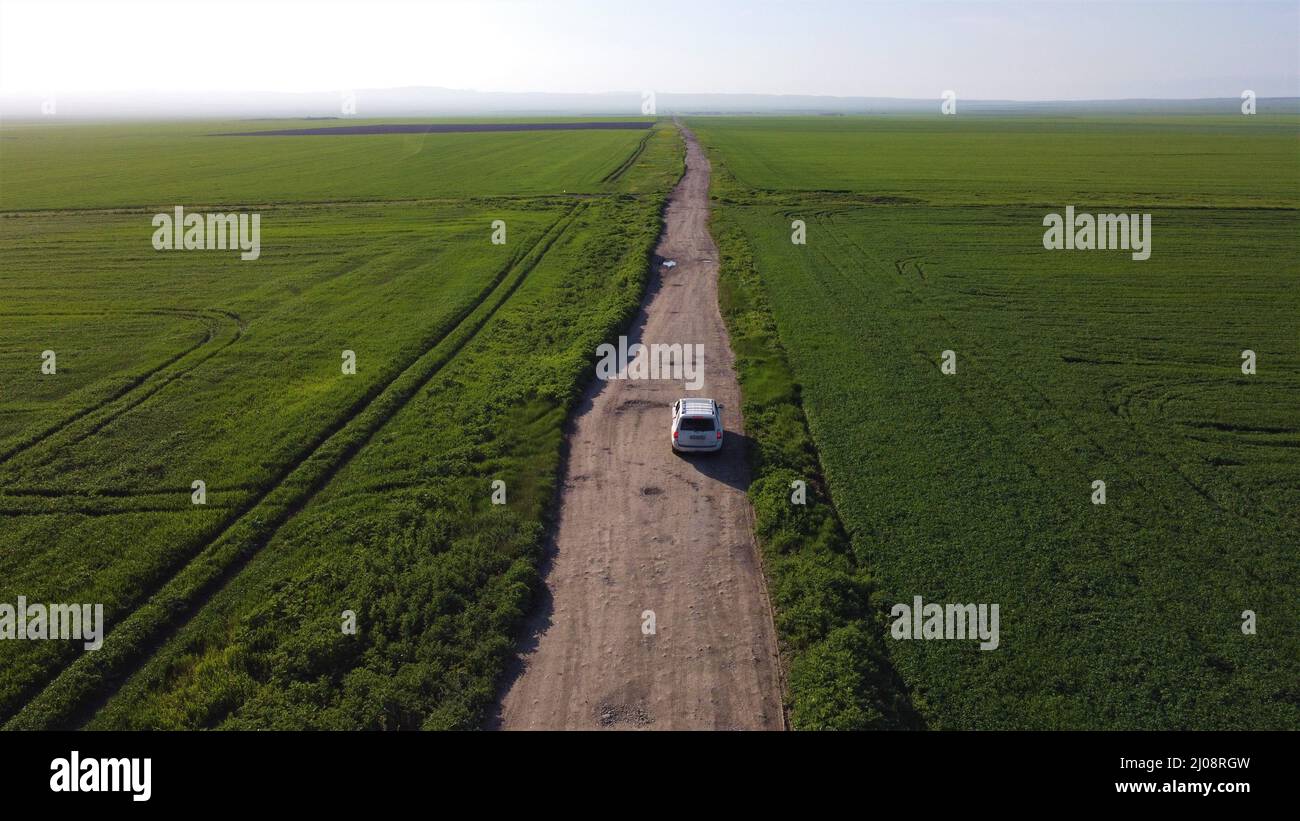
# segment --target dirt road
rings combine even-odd
[[[671,197],[644,306],[628,335],[629,343],[704,344],[704,387],[689,393],[680,379],[597,381],[589,390],[569,432],[567,466],[555,535],[544,568],[546,589],[518,667],[491,726],[509,729],[661,728],[666,729],[779,729],[783,726],[776,645],[762,573],[752,535],[739,390],[727,335],[717,304],[717,249],[707,229],[710,164],[693,136],[683,129],[687,142],[687,171]],[[670,403],[687,395],[716,398],[723,406],[727,441],[721,453],[679,456],[670,451]],[[653,611],[655,632],[646,635],[647,611]],[[662,259],[676,260],[676,268],[662,268]]]

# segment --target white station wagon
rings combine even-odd
[[[722,448],[724,431],[720,407],[715,400],[699,398],[682,398],[673,403],[671,432],[673,449],[680,452],[703,451],[716,451]]]

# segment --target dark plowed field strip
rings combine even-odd
[[[219,133],[210,136],[328,136],[396,134],[459,133],[543,131],[600,130],[625,130],[648,129],[654,124],[650,121],[611,121],[607,122],[540,123],[477,123],[439,124],[376,124],[246,132]]]

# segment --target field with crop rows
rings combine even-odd
[[[893,726],[953,728],[1300,728],[1300,256],[1300,120],[1294,117],[936,118],[694,118],[690,122],[714,161],[714,229],[723,253],[724,308],[733,329],[760,478],[753,491],[790,676],[793,722],[802,727]],[[1001,643],[994,652],[970,642],[890,639],[890,607],[916,596],[938,603],[999,603]],[[1124,251],[1045,250],[1042,218],[1070,206],[1084,212],[1152,214],[1152,256],[1139,262]],[[789,479],[823,479],[839,523],[820,494],[808,512],[789,513]],[[787,444],[810,434],[820,460]],[[806,245],[791,243],[793,219],[807,222]],[[1257,374],[1241,372],[1245,349],[1257,353]],[[1106,504],[1093,504],[1093,481],[1106,482]],[[1257,634],[1241,630],[1246,610],[1256,613]],[[956,353],[956,373],[940,370],[946,350]]]
[[[682,147],[674,129],[292,137],[217,137],[250,124],[8,125],[0,130],[0,255],[0,591],[0,601],[103,602],[109,635],[94,654],[71,642],[0,642],[0,722],[8,727],[199,728],[398,728],[478,726],[537,580],[536,567],[559,459],[562,421],[590,371],[592,350],[629,319],[639,301],[664,197],[680,174]],[[261,257],[246,261],[232,250],[155,251],[151,218],[179,206],[190,212],[260,213]],[[491,243],[494,219],[506,224],[506,243]],[[505,482],[506,504],[491,504],[495,480]],[[355,635],[339,629],[344,610],[355,613]],[[343,373],[343,351],[355,352],[356,374]],[[206,483],[205,504],[192,503],[195,480]],[[56,353],[55,373],[42,372],[45,350]],[[304,124],[259,121],[257,130]]]

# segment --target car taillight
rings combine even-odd
[[[678,431],[673,431],[672,436],[674,440],[678,440]]]
[[[717,432],[716,438],[720,441],[723,437],[723,432],[720,428]]]

